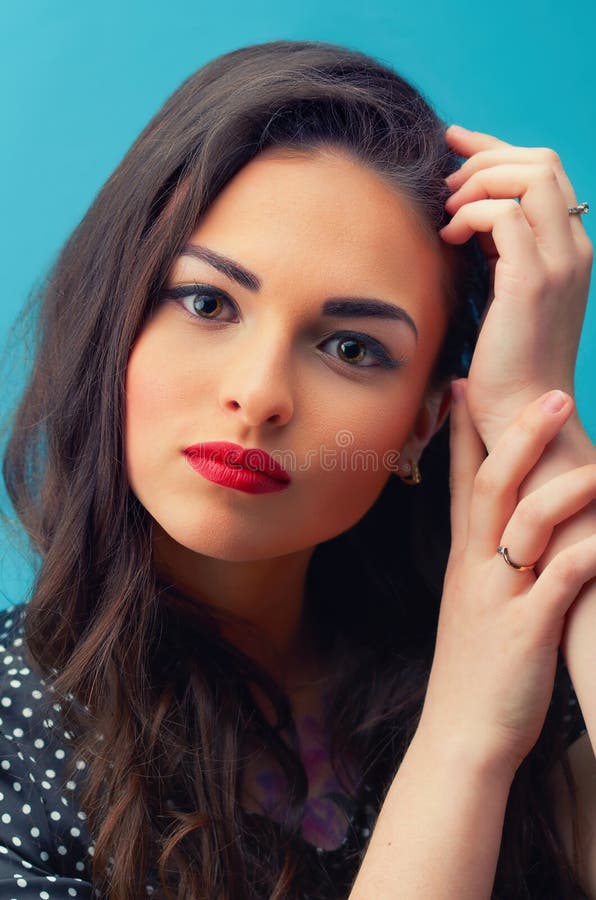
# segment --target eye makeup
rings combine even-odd
[[[175,300],[176,304],[193,323],[210,327],[208,323],[213,322],[219,325],[233,324],[232,320],[213,315],[217,308],[211,309],[211,304],[219,302],[238,315],[238,308],[225,291],[208,284],[189,284],[164,289],[160,295],[160,300]],[[357,331],[342,330],[334,332],[323,339],[323,344],[335,339],[341,347],[359,344],[363,345],[366,352],[376,360],[376,364],[359,365],[360,359],[354,360],[337,357],[338,361],[353,369],[381,368],[385,370],[391,370],[403,367],[408,359],[403,355],[394,360],[383,344],[370,335]],[[191,312],[183,301],[194,296],[202,298],[204,316],[199,311]]]

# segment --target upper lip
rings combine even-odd
[[[220,441],[198,443],[185,448],[184,453],[193,453],[211,459],[223,461],[235,467],[239,465],[250,471],[259,471],[274,479],[286,482],[291,480],[289,475],[285,469],[271,457],[268,452],[260,448],[246,448],[236,443]]]

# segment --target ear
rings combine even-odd
[[[441,387],[433,389],[429,388],[425,394],[412,428],[411,432],[401,448],[400,455],[405,462],[412,459],[418,462],[425,448],[433,436],[443,425],[449,412],[451,404],[451,380],[443,383]]]

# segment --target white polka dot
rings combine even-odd
[[[54,778],[56,775],[55,771],[52,769],[47,769],[45,773],[48,778]]]
[[[13,735],[18,738],[22,737],[24,733],[23,729],[22,729],[18,727],[13,729]]]
[[[9,682],[11,687],[16,688],[17,688],[21,687],[21,683],[18,679],[13,679]]]
[[[14,782],[13,785],[13,790],[17,791],[15,792],[20,792],[22,789],[22,787],[20,783],[18,782]]]
[[[9,697],[3,697],[0,702],[3,706],[7,708],[11,706],[12,704],[12,699]]]
[[[22,878],[18,878],[16,882],[19,887],[27,887],[28,883],[26,880]]]
[[[55,821],[60,821],[61,817],[60,813],[56,811],[52,811],[50,814],[50,818]]]
[[[42,900],[50,900],[50,894],[46,891],[41,891],[39,895],[41,899]]]
[[[45,746],[45,742],[42,738],[38,738],[34,741],[34,745],[37,749],[41,749]]]
[[[40,851],[40,858],[45,861],[47,861],[49,858],[49,854],[45,851],[41,850],[43,851]]]
[[[63,845],[59,845],[57,849],[58,849],[58,853],[61,855],[66,855],[68,851],[67,852],[67,848]]]
[[[64,759],[65,757],[65,751],[62,749],[57,749],[55,752],[55,757],[59,759]]]
[[[80,770],[83,770],[86,766],[86,764],[84,760],[79,759],[76,763],[76,768]]]
[[[26,718],[28,718],[32,716],[32,712],[31,708],[27,707],[25,707],[22,711],[22,715]]]
[[[11,837],[12,842],[15,846],[20,847],[22,842],[21,843],[21,839],[17,836],[12,836],[12,839]]]
[[[43,787],[47,790],[50,790],[52,786],[50,783],[45,780],[44,779],[41,783],[42,787]]]
[[[79,828],[75,826],[74,826],[70,828],[70,834],[75,837],[78,837],[81,833]]]
[[[1,817],[1,821],[5,824],[7,824],[11,822],[11,817],[9,813],[3,813]]]
[[[13,662],[13,657],[14,656],[8,655],[3,660],[6,665],[8,665]]]
[[[10,768],[10,762],[7,760],[2,760],[0,763],[0,767],[5,770],[9,770]]]
[[[38,689],[35,689],[31,691],[31,695],[36,699],[41,699],[43,695]]]
[[[30,829],[30,832],[31,836],[36,838],[40,836],[40,831],[38,827],[35,826]]]

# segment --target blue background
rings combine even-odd
[[[144,126],[183,79],[213,57],[240,46],[280,39],[324,40],[362,50],[393,66],[425,94],[442,118],[522,146],[549,146],[557,150],[580,200],[592,201],[593,212],[583,220],[594,243],[596,192],[593,40],[596,35],[596,5],[590,0],[569,4],[554,0],[501,0],[497,6],[466,0],[451,4],[436,0],[415,4],[401,0],[303,0],[298,4],[229,1],[213,4],[187,0],[160,2],[105,0],[93,6],[69,0],[3,0],[0,15],[0,73],[4,138],[0,143],[0,169],[2,175],[0,343],[4,352],[9,329],[28,296],[100,188]],[[592,287],[576,371],[576,405],[589,435],[596,441],[596,301]],[[0,608],[25,599],[33,574],[18,548],[0,533]],[[20,389],[30,360],[10,354],[2,365],[1,417]],[[4,511],[14,514],[1,485],[0,496]]]

